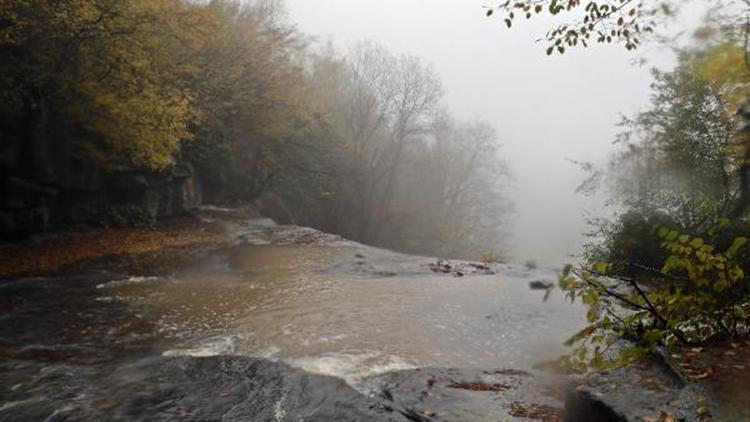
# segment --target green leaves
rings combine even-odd
[[[598,274],[603,275],[607,274],[607,273],[611,267],[611,265],[606,262],[597,262],[595,266],[595,270]]]
[[[729,258],[732,258],[736,256],[740,249],[744,247],[748,242],[748,239],[744,237],[739,237],[735,239],[734,239],[733,243],[727,251],[726,253]]]
[[[565,346],[572,346],[591,335],[591,334],[595,332],[596,326],[592,325],[589,325],[572,336],[565,342]]]
[[[649,33],[658,21],[661,14],[659,10],[653,8],[645,9],[642,3],[629,9],[612,5],[605,1],[589,1],[585,2],[577,1],[551,0],[522,0],[520,1],[507,1],[496,8],[486,11],[487,16],[493,15],[495,11],[505,14],[504,21],[507,27],[511,27],[517,13],[529,19],[533,16],[545,13],[553,17],[558,17],[567,13],[572,14],[577,12],[583,15],[583,26],[579,21],[571,19],[552,28],[547,32],[546,40],[554,44],[557,40],[563,41],[566,47],[546,50],[549,56],[556,51],[563,55],[567,48],[582,45],[586,48],[592,39],[592,34],[600,34],[594,40],[600,43],[620,42],[629,50],[637,48],[640,42],[639,37]],[[613,27],[612,34],[604,35],[602,31],[607,32]]]
[[[728,334],[729,328],[746,324],[749,318],[743,308],[747,297],[736,293],[735,286],[744,279],[745,274],[737,258],[748,243],[748,238],[737,236],[727,248],[720,249],[701,238],[663,226],[652,231],[662,240],[662,247],[669,252],[655,278],[629,279],[617,277],[610,262],[596,262],[577,270],[566,266],[560,285],[570,298],[579,300],[588,308],[586,315],[589,325],[568,339],[566,345],[576,349],[564,359],[573,367],[580,369],[591,368],[604,368],[628,364],[656,346],[670,347],[708,340],[716,336]],[[601,347],[607,347],[624,337],[634,343],[633,347],[622,350],[616,358],[604,357]],[[718,226],[730,226],[726,221]],[[727,321],[741,321],[738,325]]]

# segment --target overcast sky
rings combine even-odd
[[[432,64],[442,77],[446,93],[445,103],[458,118],[480,118],[492,123],[498,130],[506,159],[510,163],[515,179],[512,195],[519,212],[512,229],[515,261],[531,259],[550,265],[569,261],[568,256],[578,250],[586,227],[584,210],[598,208],[589,200],[576,196],[573,191],[584,175],[565,159],[601,161],[611,149],[620,115],[632,113],[647,103],[651,79],[649,67],[634,66],[631,61],[645,54],[655,64],[664,67],[671,63],[669,54],[653,47],[635,54],[618,47],[598,47],[567,52],[565,56],[546,57],[543,44],[533,42],[545,33],[549,21],[522,21],[509,32],[499,19],[485,18],[483,7],[488,2],[480,0],[286,0],[290,16],[302,32],[315,36],[321,42],[331,41],[342,50],[363,39],[374,40],[394,52],[413,54]]]

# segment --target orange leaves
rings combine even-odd
[[[153,230],[126,228],[108,228],[86,229],[59,233],[52,235],[40,244],[31,246],[21,245],[0,245],[0,277],[9,277],[30,274],[46,274],[62,270],[93,259],[121,255],[138,255],[156,252],[169,248],[179,248],[204,244],[218,243],[223,241],[223,237],[193,225]]]

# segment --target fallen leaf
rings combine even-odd
[[[705,405],[700,405],[696,410],[699,415],[702,416],[710,415],[710,411],[708,407]]]
[[[668,412],[662,412],[660,418],[659,422],[676,422],[677,420],[672,413]]]

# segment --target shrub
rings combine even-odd
[[[582,371],[590,367],[602,369],[626,364],[659,346],[668,347],[700,345],[713,340],[748,334],[748,287],[743,283],[745,275],[742,264],[748,238],[739,236],[721,248],[720,231],[728,226],[728,220],[722,220],[719,226],[708,230],[706,238],[688,235],[666,227],[655,228],[652,235],[659,239],[666,256],[657,272],[649,276],[628,277],[612,273],[612,263],[598,262],[575,269],[571,266],[566,267],[561,277],[560,286],[571,300],[579,299],[588,308],[587,317],[590,324],[568,340],[567,345],[575,347],[573,353],[562,359],[572,369]],[[623,339],[629,340],[630,345],[613,354],[608,352]]]

